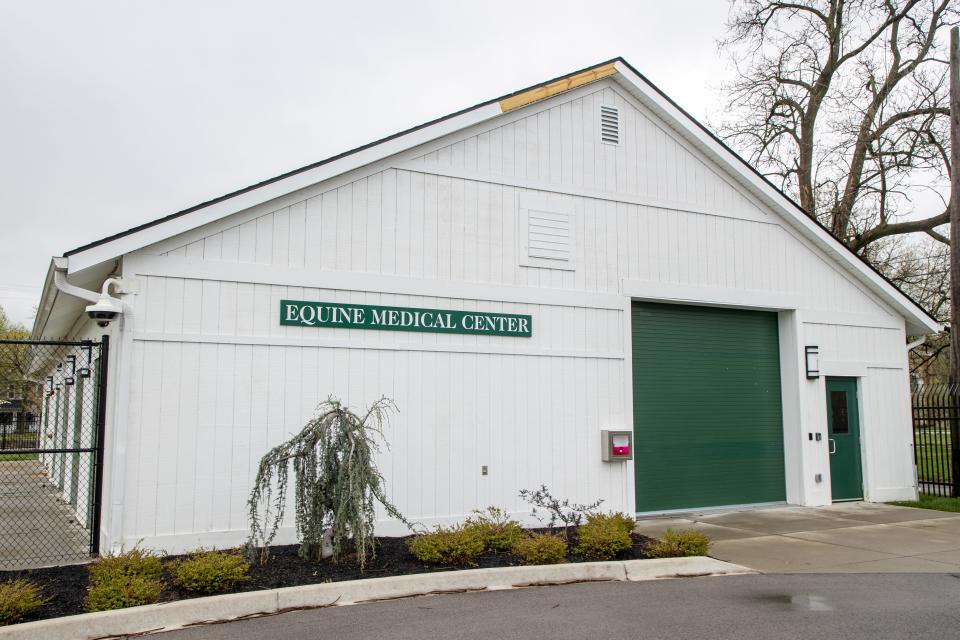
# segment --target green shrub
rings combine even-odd
[[[171,563],[171,573],[176,584],[185,589],[200,593],[214,593],[232,590],[238,584],[249,579],[249,566],[245,559],[238,554],[202,549],[191,554],[186,559]]]
[[[484,510],[473,510],[473,515],[466,520],[465,525],[475,529],[484,540],[486,549],[500,551],[509,551],[522,534],[522,529],[519,523],[509,518],[506,511],[495,506],[491,506]]]
[[[567,562],[567,542],[562,536],[548,533],[534,533],[520,536],[514,543],[512,549],[513,553],[523,560],[524,564],[534,565],[558,564]]]
[[[432,564],[475,565],[476,560],[485,550],[486,544],[481,532],[476,527],[466,526],[459,526],[451,528],[442,528],[438,527],[436,531],[430,533],[417,535],[407,540],[408,547],[415,557],[424,562]]]
[[[708,536],[692,530],[683,530],[677,531],[667,530],[659,541],[647,547],[645,551],[647,556],[654,558],[659,558],[693,556],[706,556],[710,542]]]
[[[141,549],[135,545],[132,549],[115,554],[103,556],[89,566],[89,572],[91,583],[123,575],[130,576],[134,575],[160,579],[163,567],[160,557],[152,551]]]
[[[122,551],[117,554],[103,556],[89,566],[90,585],[86,599],[86,606],[89,611],[101,611],[124,608],[153,603],[159,600],[164,587],[162,579],[163,564],[159,556],[154,551],[140,549],[136,546],[128,551]]]
[[[628,529],[623,514],[590,514],[587,518],[587,522],[578,527],[578,544],[574,552],[584,557],[599,560],[608,560],[625,550],[631,548],[633,543],[630,533],[633,529],[632,519]]]
[[[635,518],[624,513],[620,512],[614,512],[607,514],[589,514],[587,517],[588,522],[608,522],[612,525],[622,529],[629,535],[633,533],[636,526],[636,522]]]
[[[14,624],[23,620],[23,618],[47,602],[48,598],[42,597],[40,587],[33,583],[23,579],[15,579],[0,584],[0,625]]]
[[[146,575],[126,574],[119,573],[104,576],[92,583],[86,598],[86,606],[88,611],[102,611],[125,608],[153,603],[158,601],[163,590],[163,583],[159,578]]]

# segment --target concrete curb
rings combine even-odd
[[[213,622],[276,614],[291,610],[345,605],[423,595],[596,581],[636,581],[693,576],[747,574],[756,572],[744,567],[707,557],[578,563],[556,565],[507,567],[418,574],[318,584],[207,597],[36,621],[0,628],[0,639],[90,640],[156,632]]]

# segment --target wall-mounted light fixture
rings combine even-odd
[[[80,378],[89,378],[91,374],[91,369],[90,369],[92,357],[92,347],[88,346],[84,346],[83,349],[86,353],[86,365],[77,370],[77,374],[78,374]]]
[[[76,355],[66,355],[66,361],[70,366],[70,373],[66,376],[64,381],[65,385],[69,386],[73,385],[75,381],[76,369]]]
[[[818,346],[813,345],[805,347],[805,355],[806,375],[807,379],[816,379],[820,377],[819,364],[819,350]]]

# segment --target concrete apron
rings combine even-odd
[[[188,626],[282,613],[295,610],[345,605],[423,595],[600,581],[639,581],[669,578],[745,574],[755,573],[749,569],[708,557],[678,558],[562,564],[558,565],[509,567],[430,573],[318,584],[208,597],[37,621],[0,628],[0,639],[90,640],[167,631]]]
[[[0,461],[0,522],[3,530],[0,539],[0,570],[14,570],[86,562],[90,560],[90,532],[79,524],[74,508],[67,503],[41,463],[36,460]]]
[[[820,508],[786,507],[681,514],[640,520],[636,531],[651,537],[659,537],[668,529],[692,529],[709,535],[712,541],[709,553],[713,557],[768,573],[955,573],[960,571],[960,514],[873,503],[839,503]]]

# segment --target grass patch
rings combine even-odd
[[[952,452],[951,439],[947,428],[926,428],[915,430],[915,443],[917,471],[919,481],[938,482],[952,482],[951,458]]]
[[[27,449],[37,449],[39,445],[37,433],[26,432],[28,433],[10,433],[4,434],[0,440],[0,461],[8,461],[37,460],[39,456],[37,453],[24,453],[16,454],[2,453],[2,450]]]
[[[936,496],[921,494],[919,501],[895,501],[888,504],[899,506],[919,508],[951,512],[960,512],[960,497],[950,497]]]

